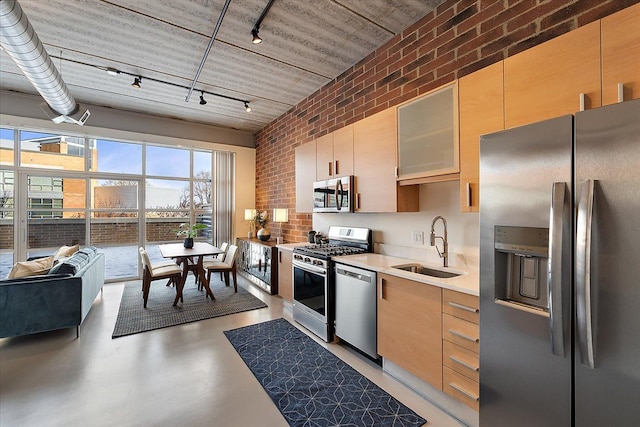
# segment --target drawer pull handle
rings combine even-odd
[[[460,332],[452,329],[447,330],[452,334],[469,341],[471,342],[475,342],[475,343],[479,342],[479,338],[477,338],[471,337]]]
[[[467,368],[476,372],[480,371],[479,370],[479,367],[474,366],[454,356],[449,356],[450,360],[463,366],[466,368]]]
[[[475,401],[479,401],[479,396],[476,395],[468,391],[454,383],[449,383],[449,386],[459,392],[463,394],[469,398]]]
[[[448,304],[453,307],[456,308],[464,310],[470,312],[474,313],[478,313],[479,311],[479,309],[474,308],[463,305],[453,302],[449,302]]]

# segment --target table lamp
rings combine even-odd
[[[273,211],[273,222],[279,223],[288,222],[288,209],[284,208],[274,208]],[[282,243],[282,237],[278,235],[276,242],[278,244]],[[279,224],[278,230],[278,234],[280,234],[281,230],[281,226]]]
[[[252,238],[253,234],[251,229],[251,225],[253,222],[255,218],[257,211],[256,209],[245,209],[245,214],[244,216],[245,220],[249,221],[249,225],[248,238]]]

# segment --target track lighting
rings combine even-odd
[[[258,44],[262,42],[262,40],[258,35],[261,23],[266,16],[269,11],[275,0],[270,0],[265,7],[257,21],[255,23],[253,28],[251,32],[252,38],[252,44]]]
[[[67,61],[84,66],[102,70],[110,75],[122,75],[134,77],[134,82],[130,85],[135,88],[141,88],[143,77],[138,74],[130,73],[126,71],[117,69],[113,67],[105,67],[80,61],[60,57],[53,55],[50,56],[54,58]],[[252,109],[249,105],[249,101],[243,99],[204,90],[200,90],[201,93],[199,103],[201,105],[205,105],[209,103],[204,99],[204,94],[237,102],[244,103],[245,111],[251,113]],[[191,89],[187,86],[146,76],[145,79],[153,83],[157,83],[177,88],[190,90]]]
[[[258,34],[259,30],[258,27],[253,27],[255,28],[251,31],[252,37],[252,43],[254,44],[258,44],[262,42],[262,40],[259,36]]]

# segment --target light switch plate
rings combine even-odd
[[[412,231],[412,243],[418,245],[424,245],[424,232],[422,231]]]

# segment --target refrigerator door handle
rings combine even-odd
[[[551,338],[551,350],[554,355],[564,358],[565,354],[564,347],[564,325],[563,312],[562,289],[563,248],[564,226],[569,211],[566,201],[566,182],[555,182],[552,186],[552,199],[550,212],[548,274],[547,278],[548,282],[548,290],[549,318]]]
[[[578,338],[582,364],[592,369],[595,368],[591,305],[591,273],[590,269],[591,259],[591,241],[595,180],[587,180],[582,183],[578,208],[576,228],[576,258],[575,262],[576,276],[576,310]]]

